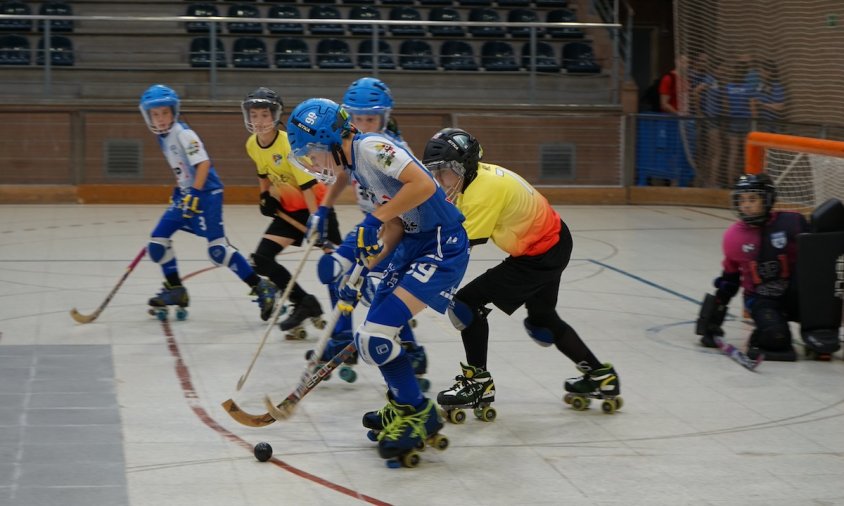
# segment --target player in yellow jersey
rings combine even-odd
[[[491,310],[485,306],[491,303],[509,315],[524,304],[528,315],[523,322],[528,334],[540,345],[546,347],[554,345],[575,364],[583,376],[565,381],[566,401],[579,410],[588,406],[589,397],[604,399],[603,409],[607,412],[615,411],[621,404],[618,376],[611,364],[600,362],[571,326],[561,319],[555,309],[562,274],[569,262],[573,245],[570,231],[558,214],[538,191],[516,173],[502,167],[482,162],[482,147],[472,135],[462,129],[446,128],[434,134],[425,147],[423,162],[465,217],[464,225],[471,245],[483,244],[490,240],[510,255],[500,264],[488,270],[464,286],[455,294],[449,312],[450,320],[461,332],[467,363],[461,365],[462,371],[453,387],[438,394],[437,401],[447,412],[452,421],[458,423],[466,418],[461,408],[470,407],[479,419],[490,421],[497,415],[490,405],[495,395],[495,386],[487,365],[489,326],[486,317]]]
[[[246,128],[252,134],[246,142],[246,151],[256,166],[260,190],[260,210],[263,215],[273,218],[252,257],[257,272],[267,277],[283,291],[291,280],[290,272],[276,261],[276,257],[283,249],[292,245],[299,246],[303,243],[305,225],[311,213],[316,211],[327,190],[325,185],[306,173],[293,167],[288,160],[290,149],[287,135],[279,129],[283,107],[282,99],[275,91],[262,87],[250,92],[242,102],[241,107]],[[321,317],[322,310],[316,298],[307,292],[297,283],[293,286],[289,299],[293,306],[291,313],[280,325],[282,330],[288,332],[288,337],[305,337],[300,327],[306,319]],[[341,240],[336,216],[332,213],[328,217],[328,239],[338,244]],[[291,220],[302,225],[298,228]]]

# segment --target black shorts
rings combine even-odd
[[[293,245],[300,247],[304,238],[304,233],[296,227],[280,217],[274,217],[268,228],[267,228],[264,235],[274,235],[294,239]],[[330,209],[328,217],[328,240],[335,244],[339,244],[343,241],[340,234],[338,221],[334,209]],[[305,226],[310,215],[309,210],[305,209],[291,212],[282,211],[296,221]]]
[[[571,234],[565,223],[561,221],[560,240],[544,254],[533,256],[508,257],[500,264],[488,270],[457,291],[455,297],[472,307],[479,307],[491,303],[509,315],[524,304],[531,314],[540,314],[554,311],[556,306],[561,276],[570,259],[573,245]]]

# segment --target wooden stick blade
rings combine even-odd
[[[85,315],[79,312],[76,308],[72,308],[70,311],[71,316],[76,322],[86,324],[84,323],[89,323],[93,321],[97,318],[98,314],[96,312],[90,315]]]
[[[286,420],[291,417],[297,403],[292,401],[288,398],[281,402],[280,404],[276,405],[268,395],[265,395],[264,400],[265,407],[266,407],[270,416],[271,416],[276,420]]]
[[[267,413],[256,415],[243,411],[232,399],[228,399],[221,404],[223,408],[229,416],[240,424],[251,427],[262,427],[267,426],[275,422],[275,419]]]

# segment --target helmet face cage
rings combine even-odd
[[[267,88],[261,87],[248,94],[241,104],[245,127],[249,133],[266,133],[272,131],[277,130],[281,122],[281,116],[283,112],[283,102],[276,92]],[[273,122],[271,126],[267,125],[260,125],[256,127],[250,116],[251,109],[267,109],[272,113]]]
[[[382,132],[386,129],[393,105],[393,100],[390,89],[379,79],[368,77],[357,80],[351,84],[344,95],[342,107],[352,115],[376,115],[382,117],[378,131]]]
[[[343,138],[351,134],[351,122],[348,113],[336,103],[327,99],[310,99],[301,103],[291,112],[287,125],[287,133],[291,148],[289,159],[294,166],[311,174],[327,184],[332,184],[336,178],[335,170],[340,169],[340,152]]]
[[[178,94],[172,89],[163,85],[157,84],[149,87],[142,95],[139,104],[139,109],[144,119],[147,126],[153,134],[163,135],[169,133],[173,125],[178,121],[180,108],[180,100]],[[152,119],[149,111],[158,107],[170,107],[173,114],[173,120],[168,127],[158,127]]]
[[[451,169],[460,177],[461,185],[454,193],[463,191],[468,184],[473,180],[476,174],[479,161],[482,156],[482,150],[478,141],[467,132],[463,130],[454,128],[445,128],[436,133],[427,143],[423,157],[423,163],[432,173],[441,170],[440,166]],[[446,162],[455,162],[446,166]],[[446,189],[448,194],[450,189]]]
[[[732,204],[734,211],[742,221],[750,225],[760,225],[765,223],[769,219],[776,200],[776,189],[772,179],[767,174],[761,173],[759,174],[747,174],[740,176],[732,192]],[[755,194],[760,197],[763,207],[763,212],[759,214],[749,215],[743,212],[740,205],[741,201],[741,195],[750,193]]]
[[[465,179],[466,169],[459,161],[452,160],[431,161],[425,165],[437,182],[444,190],[448,201],[454,202],[456,197],[463,189],[463,184]]]

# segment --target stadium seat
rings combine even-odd
[[[278,40],[275,45],[275,63],[278,68],[300,68],[307,69],[312,67],[311,60],[307,43],[302,38],[289,38],[285,37]]]
[[[258,18],[262,17],[259,10],[256,6],[249,4],[239,3],[229,7],[227,14],[228,17],[243,18]],[[229,22],[227,26],[229,33],[238,34],[260,34],[264,31],[261,23],[255,22],[241,22]]]
[[[449,6],[453,4],[452,0],[420,0],[420,5],[425,6]],[[466,3],[467,2],[462,2],[458,0],[458,5]]]
[[[568,6],[568,0],[535,0],[535,4],[538,8],[561,7],[563,8]]]
[[[214,17],[219,16],[219,12],[216,6],[210,3],[193,3],[187,7],[185,15],[193,17]],[[188,33],[207,33],[210,29],[210,23],[203,21],[190,21],[185,23],[185,28]]]
[[[75,61],[74,52],[72,42],[68,37],[59,35],[51,35],[49,48],[50,64],[54,66],[73,66]],[[45,65],[45,41],[43,36],[38,41],[36,56],[36,63],[39,65]]]
[[[467,42],[460,40],[450,40],[443,42],[440,48],[440,65],[446,70],[454,70],[473,71],[478,70],[478,66],[472,46]]]
[[[554,38],[580,39],[584,37],[584,32],[580,28],[570,27],[550,27],[546,29],[548,34]],[[556,9],[548,12],[545,20],[550,23],[563,22],[578,22],[574,12],[568,9]]]
[[[501,18],[499,14],[495,9],[487,8],[474,8],[469,13],[469,22],[501,22]],[[476,37],[502,38],[506,35],[506,31],[504,27],[494,26],[473,26],[468,29],[469,33]]]
[[[42,4],[39,9],[39,14],[49,16],[73,16],[72,8],[69,4],[62,1],[50,1]],[[74,24],[73,20],[50,20],[50,28],[51,32],[72,32],[74,28]],[[38,20],[38,30],[43,32],[44,28],[44,24],[42,20]]]
[[[294,5],[275,5],[270,8],[268,17],[275,19],[301,19],[301,14],[298,8]],[[304,25],[300,23],[269,23],[268,30],[273,34],[304,34]]]
[[[381,0],[382,5],[412,5],[414,2],[414,0]]]
[[[530,4],[530,0],[497,0],[498,5],[501,7],[528,7]]]
[[[501,41],[488,41],[483,44],[481,51],[481,62],[484,69],[488,71],[518,71],[520,67],[516,59],[514,48],[509,43]]]
[[[407,70],[437,70],[437,65],[434,59],[432,47],[426,42],[416,39],[402,41],[399,52],[399,63],[401,68]]]
[[[436,21],[452,23],[450,26],[429,26],[429,31],[432,36],[443,37],[462,37],[466,34],[460,23],[460,14],[456,9],[448,7],[434,7],[429,14],[429,21]]]
[[[19,35],[4,35],[0,37],[0,65],[29,65],[31,62],[31,49],[29,41],[26,37]]]
[[[191,40],[189,62],[191,67],[202,68],[207,68],[211,66],[211,45],[209,37],[197,37]],[[215,54],[216,67],[222,68],[227,67],[225,51],[222,40],[217,37],[215,46],[216,56]]]
[[[487,7],[492,5],[492,0],[463,0],[459,2],[459,6],[468,7]]]
[[[0,3],[0,14],[15,15],[32,15],[30,7],[26,4],[20,1],[14,0],[11,0]],[[0,19],[0,31],[29,32],[32,28],[32,24],[31,20],[25,19]]]
[[[536,47],[536,72],[560,72],[560,66],[552,46],[545,42],[538,41]],[[530,42],[525,42],[521,50],[522,60],[522,66],[527,70],[531,70],[531,51]]]
[[[391,70],[396,68],[395,59],[392,48],[388,42],[384,40],[379,40],[378,48],[378,68]],[[357,63],[360,68],[365,69],[369,69],[373,68],[373,41],[370,39],[360,41],[357,52],[358,56]]]
[[[317,45],[316,58],[317,66],[322,69],[350,69],[354,67],[351,56],[351,51],[348,45],[345,41],[338,39],[321,39]]]
[[[239,68],[269,68],[269,61],[266,46],[263,40],[253,37],[241,37],[234,41],[232,53],[232,62],[234,67]]]
[[[371,5],[375,4],[375,0],[341,0],[341,3],[345,4],[360,5]]]
[[[336,7],[329,5],[318,5],[311,7],[308,17],[312,19],[341,19],[342,17],[340,12]],[[309,25],[309,30],[312,35],[327,36],[343,35],[345,32],[343,25],[332,23],[316,24]]]
[[[508,22],[517,22],[521,23],[532,22],[539,22],[536,12],[530,9],[518,8],[509,11],[508,16]],[[516,37],[521,38],[530,37],[531,29],[530,27],[512,27],[508,29],[512,37]],[[543,34],[543,28],[535,28],[537,37],[541,37]]]
[[[353,7],[350,11],[349,18],[353,20],[367,20],[376,21],[381,20],[380,12],[377,8],[367,5]],[[372,35],[373,25],[362,25],[349,25],[350,32],[354,35]],[[385,30],[383,26],[379,26],[379,35],[383,36],[385,34]]]
[[[390,20],[417,21],[422,21],[422,17],[419,11],[411,7],[399,6],[391,9],[389,17]],[[390,32],[393,36],[415,36],[420,37],[425,36],[425,27],[420,25],[394,25],[389,28]]]
[[[601,73],[601,66],[596,62],[594,53],[592,47],[588,44],[580,42],[572,42],[567,44],[563,47],[562,66],[566,69],[568,73]]]

